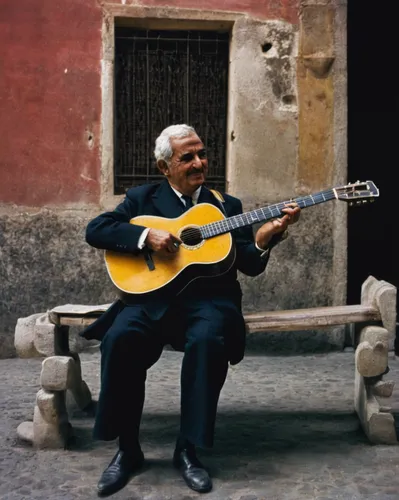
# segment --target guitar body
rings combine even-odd
[[[165,292],[177,294],[196,278],[216,276],[227,272],[233,264],[235,255],[231,233],[222,234],[208,239],[203,239],[199,237],[198,227],[226,219],[223,214],[216,206],[206,203],[196,205],[177,218],[171,219],[155,216],[144,215],[133,218],[129,223],[167,231],[179,237],[183,242],[177,253],[151,252],[151,258],[155,269],[151,270],[143,253],[135,255],[105,250],[105,256],[106,268],[111,279],[115,286],[121,291],[128,294],[142,294],[156,292],[165,287]]]

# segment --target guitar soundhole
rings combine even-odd
[[[180,239],[182,240],[184,245],[188,247],[198,247],[203,241],[200,230],[196,227],[191,226],[183,229],[180,235]]]

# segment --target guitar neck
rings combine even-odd
[[[251,225],[280,217],[284,215],[283,210],[288,203],[296,203],[302,209],[332,200],[337,198],[334,189],[330,189],[302,197],[296,198],[285,202],[281,202],[277,204],[257,209],[201,226],[201,234],[204,239],[208,239],[215,236],[226,233],[238,228]]]

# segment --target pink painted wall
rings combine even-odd
[[[95,202],[99,195],[99,136],[100,102],[101,11],[96,0],[49,0],[16,2],[12,0],[2,0],[0,7],[0,99],[1,107],[0,130],[0,203],[14,203],[18,205],[39,206],[69,202]],[[91,133],[94,141],[90,147],[88,137]]]
[[[100,2],[93,0],[49,0],[17,2],[13,0],[1,0],[0,5],[0,100],[1,107],[0,128],[0,204],[12,204],[37,207],[70,203],[95,203],[99,201],[100,187],[100,155],[101,83],[101,40],[102,18]],[[234,0],[227,2],[223,0],[146,0],[142,3],[149,6],[179,6],[187,8],[237,11],[248,12],[256,17],[279,19],[297,23],[299,0]]]

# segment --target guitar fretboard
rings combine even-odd
[[[336,197],[333,189],[329,189],[314,194],[296,198],[289,201],[283,202],[270,206],[257,209],[201,226],[201,236],[206,239],[229,232],[235,229],[280,217],[284,215],[282,211],[288,203],[295,202],[301,209],[335,199]]]

